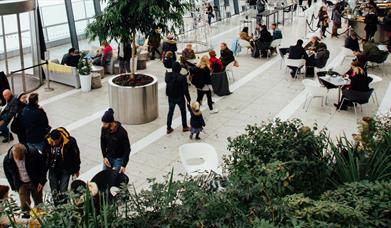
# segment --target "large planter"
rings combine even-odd
[[[148,123],[154,120],[158,117],[158,81],[156,77],[152,75],[144,74],[149,76],[153,78],[153,82],[143,86],[131,87],[120,86],[112,82],[117,76],[110,79],[108,84],[109,86],[109,104],[111,108],[115,111],[115,115],[116,119],[122,123],[131,125]]]
[[[89,92],[91,89],[91,82],[92,78],[91,74],[87,75],[79,75],[81,87],[81,91],[85,92]]]

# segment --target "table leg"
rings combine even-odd
[[[268,30],[269,28],[269,16],[270,16],[269,14],[266,18],[266,24]]]
[[[284,25],[285,20],[285,16],[284,18],[285,12],[283,8],[283,12],[281,13],[283,13],[282,18],[283,22],[282,23],[284,27],[285,23]]]
[[[339,86],[338,89],[338,103],[341,102],[341,88],[343,87]]]

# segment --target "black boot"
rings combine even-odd
[[[8,137],[4,137],[6,138],[2,141],[4,143],[8,143],[14,140],[14,138],[12,134],[10,133]]]

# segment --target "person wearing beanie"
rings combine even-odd
[[[129,156],[131,149],[127,131],[122,127],[120,122],[114,120],[114,113],[113,109],[109,108],[104,114],[101,120],[102,120],[101,139],[100,137],[102,156],[103,154],[103,169],[112,169],[117,170],[121,173],[124,173],[127,164],[129,160]]]
[[[175,106],[178,105],[180,109],[181,113],[183,132],[186,132],[190,130],[187,124],[186,103],[190,103],[191,98],[189,93],[187,81],[186,77],[180,74],[181,68],[181,63],[175,62],[172,67],[172,72],[166,72],[165,80],[166,84],[166,94],[168,97],[169,109],[167,117],[167,135],[174,131],[172,127],[171,127],[173,115],[174,114]]]
[[[61,203],[64,199],[64,193],[68,190],[68,186],[69,182],[71,176],[78,177],[80,173],[80,151],[76,139],[70,135],[68,131],[64,128],[60,127],[51,131],[49,135],[46,138],[44,148],[44,155],[47,157],[49,174],[49,184],[56,204],[57,203]]]

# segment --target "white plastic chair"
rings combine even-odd
[[[373,79],[370,83],[369,86],[373,87],[377,86],[375,85],[377,84],[383,80],[382,78],[376,75],[372,74],[368,74],[368,78],[369,77]],[[374,96],[372,96],[373,100],[377,105],[378,107],[379,105],[377,95],[375,90],[375,88],[373,92]]]
[[[271,49],[277,50],[281,44],[282,40],[283,39],[276,39],[272,41],[270,45],[270,48],[268,49],[268,53],[267,57],[269,57],[269,52],[271,57],[272,52],[271,54]]]
[[[302,66],[303,68],[306,62],[305,59],[291,59],[287,58],[286,60],[285,58],[285,63],[287,67],[294,67],[298,68],[298,69],[295,74],[294,78],[298,78],[297,77],[298,70],[302,68]]]
[[[345,59],[347,58],[351,59],[351,60],[355,58],[355,55],[354,55],[352,50],[344,47],[341,47],[341,51],[343,52],[343,58],[341,62],[341,64],[344,63]]]
[[[218,158],[217,153],[213,146],[209,144],[205,143],[188,143],[180,146],[179,150],[179,154],[182,164],[189,175],[193,176],[197,176],[207,171],[207,172],[212,171],[218,174],[222,174],[222,170],[218,168]],[[199,162],[196,164],[191,164],[195,162]],[[198,161],[201,160],[201,163]]]
[[[235,81],[233,70],[234,65],[234,61],[230,63],[225,67],[227,68],[225,68],[228,78],[229,79],[233,81]]]
[[[248,55],[249,51],[249,50],[253,49],[252,48],[251,44],[247,41],[242,39],[239,39],[239,44],[242,49],[246,48],[247,52]]]
[[[313,98],[321,98],[321,105],[323,108],[323,102],[325,97],[325,104],[327,101],[327,97],[328,91],[324,86],[323,88],[320,84],[313,80],[309,79],[304,79],[303,82],[305,89],[307,92],[306,100],[305,101],[303,107],[306,111],[307,112]],[[306,108],[306,106],[308,100],[308,104]]]

